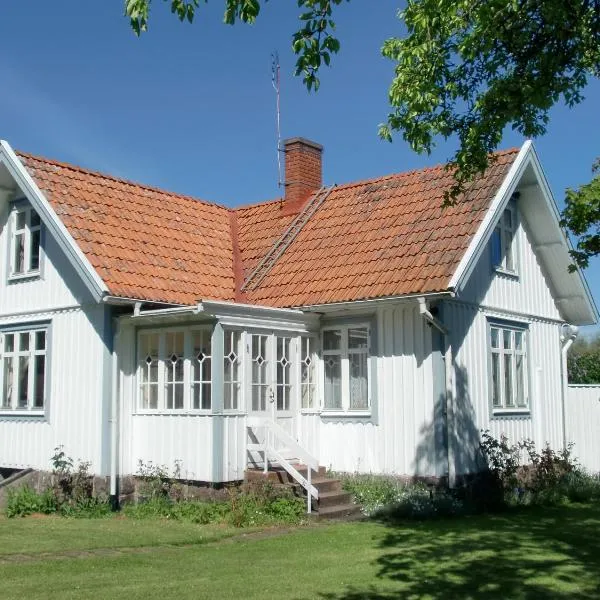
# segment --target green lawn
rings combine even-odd
[[[295,530],[243,535],[243,531],[162,521],[135,521],[127,519],[73,520],[56,518],[0,520],[0,598],[111,598],[237,598],[270,598],[354,600],[503,598],[529,600],[535,598],[600,599],[600,506],[574,506],[566,508],[538,509],[497,516],[483,516],[433,522],[392,525],[364,522],[312,526]]]

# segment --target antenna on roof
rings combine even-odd
[[[281,164],[281,160],[280,156],[281,150],[280,110],[280,68],[278,52],[276,50],[271,54],[272,62],[272,84],[276,94],[276,114],[277,136],[277,153],[278,175],[278,186],[281,187],[282,183]]]

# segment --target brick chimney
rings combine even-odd
[[[300,212],[307,199],[322,186],[322,146],[312,141],[299,137],[284,139],[285,165],[285,195],[282,209],[283,213],[288,215]]]

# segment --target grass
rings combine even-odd
[[[424,522],[387,523],[361,522],[322,525],[266,534],[232,535],[232,530],[158,520],[136,521],[125,519],[84,520],[44,519],[0,520],[0,576],[3,599],[16,598],[225,598],[264,599],[273,598],[346,600],[447,599],[482,599],[495,598],[525,600],[539,598],[584,600],[600,597],[600,506],[574,505],[567,507],[513,511],[506,514]],[[62,552],[78,550],[65,561],[37,552]],[[119,553],[85,553],[95,548],[123,548]]]

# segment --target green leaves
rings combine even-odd
[[[593,164],[592,171],[595,175],[590,183],[581,186],[576,190],[566,190],[565,208],[562,214],[561,224],[569,229],[574,235],[578,236],[576,249],[571,252],[572,258],[579,267],[584,268],[588,266],[590,257],[600,254],[600,158]],[[575,265],[570,269],[575,271]]]
[[[318,72],[322,65],[329,66],[333,55],[340,51],[340,42],[333,34],[335,23],[332,17],[333,7],[349,0],[296,0],[301,11],[299,18],[301,24],[298,30],[292,37],[292,50],[297,56],[295,75],[303,75],[303,81],[309,91],[312,89],[317,90],[320,84]],[[234,25],[238,20],[251,24],[255,22],[260,12],[261,4],[260,0],[225,0],[224,23]],[[129,18],[132,29],[138,36],[147,29],[150,9],[152,0],[124,0],[125,13]],[[170,3],[171,12],[182,21],[193,22],[200,0],[162,0]]]
[[[408,31],[404,37],[385,40],[382,55],[395,63],[395,74],[388,93],[391,110],[379,130],[381,138],[391,142],[397,131],[416,153],[431,153],[438,138],[457,138],[460,145],[448,167],[454,171],[455,183],[445,196],[445,204],[452,204],[470,181],[489,166],[492,154],[501,142],[503,133],[508,126],[526,137],[536,137],[546,133],[550,109],[561,100],[571,107],[581,102],[588,77],[600,77],[600,0],[408,0],[406,9],[398,14]],[[331,64],[332,56],[340,51],[340,43],[335,34],[334,8],[348,0],[297,0],[300,26],[292,36],[292,50],[297,56],[295,74],[302,77],[308,90],[318,90],[320,69]],[[600,253],[600,233],[599,180],[597,175],[593,181],[576,192],[569,190],[562,223],[580,238],[573,256],[578,265],[586,266],[590,256]],[[254,23],[260,12],[261,0],[225,0],[224,22],[230,24],[237,22]],[[146,30],[152,0],[124,0],[126,14],[136,35]],[[201,0],[162,0],[170,3],[171,11],[182,21],[192,22]]]
[[[496,149],[507,125],[528,138],[545,134],[551,107],[562,99],[571,106],[580,102],[587,78],[600,70],[600,12],[591,10],[590,1],[536,0],[412,0],[400,15],[408,31],[408,36],[386,40],[381,53],[396,63],[395,76],[389,91],[390,111],[386,126],[380,128],[380,135],[387,140],[397,130],[416,152],[432,152],[436,138],[456,137],[461,144],[452,161],[456,183],[445,198],[451,204],[463,190],[466,184],[489,165],[490,153]]]

